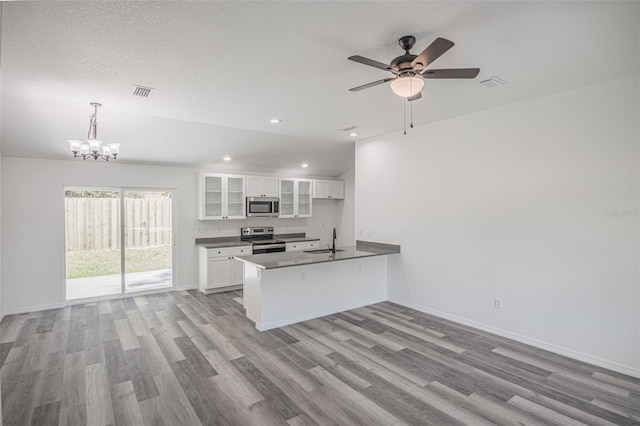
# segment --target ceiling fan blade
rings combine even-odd
[[[479,68],[467,68],[463,69],[428,69],[420,75],[424,78],[475,78],[479,72]]]
[[[363,85],[359,86],[349,89],[349,91],[359,91],[367,88],[376,86],[387,82],[396,79],[394,78],[388,78],[376,81]]]
[[[420,99],[422,97],[421,92],[419,92],[415,95],[407,98],[408,101],[414,101]]]
[[[374,60],[363,57],[358,55],[356,55],[348,57],[349,60],[377,68],[388,71],[392,68],[388,65]]]
[[[433,62],[448,50],[455,45],[454,43],[446,39],[438,38],[433,42],[421,53],[411,62],[411,66],[412,66],[414,70],[420,70],[425,68]]]

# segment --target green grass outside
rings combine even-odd
[[[66,255],[66,271],[67,279],[90,277],[120,274],[120,250],[104,250],[102,251],[84,251],[68,252]],[[125,249],[125,267],[127,273],[140,272],[168,269],[172,269],[171,246],[163,246],[159,247],[137,248]]]

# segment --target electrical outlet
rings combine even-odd
[[[502,299],[498,298],[495,298],[494,301],[494,308],[500,310],[502,309]]]
[[[371,229],[369,229],[368,232],[368,237],[372,237],[373,235],[373,233]]]
[[[362,237],[363,235],[363,231],[361,228],[359,231],[359,236]]]
[[[301,281],[304,281],[305,279],[305,272],[301,272]]]
[[[362,264],[358,264],[358,272],[362,273],[360,272],[362,272],[363,268]]]

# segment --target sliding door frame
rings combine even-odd
[[[64,306],[70,306],[80,304],[122,299],[127,298],[175,291],[176,287],[177,277],[176,269],[177,259],[176,243],[177,237],[176,225],[177,219],[177,193],[176,188],[143,187],[109,186],[89,186],[65,185],[62,192],[63,198],[62,232],[63,238],[63,279],[64,283],[63,288],[63,302]],[[64,210],[64,202],[65,192],[69,190],[100,191],[107,191],[118,192],[120,195],[120,248],[120,279],[121,285],[119,294],[107,295],[83,298],[79,299],[67,300],[67,270],[66,250],[67,246],[66,237],[66,213]],[[171,194],[171,245],[172,257],[171,261],[172,273],[172,282],[171,287],[157,289],[129,292],[125,292],[125,242],[124,238],[125,222],[124,212],[125,206],[124,198],[125,192],[133,192],[137,191],[144,192],[167,192]]]

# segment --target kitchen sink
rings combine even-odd
[[[333,249],[318,249],[314,250],[304,251],[304,253],[319,254],[326,254],[333,253],[332,250]],[[345,250],[339,249],[334,250],[337,252],[341,252]]]

